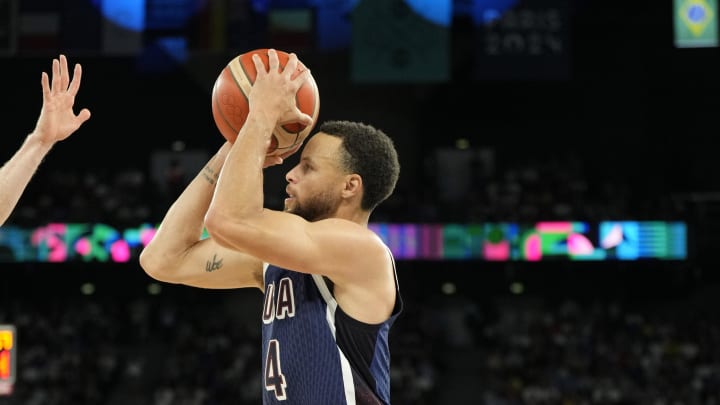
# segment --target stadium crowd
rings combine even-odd
[[[428,291],[407,291],[407,311],[390,339],[393,347],[392,374],[393,404],[418,405],[457,403],[496,405],[602,404],[709,405],[720,402],[720,351],[716,348],[720,333],[720,321],[715,289],[670,301],[626,301],[604,298],[584,299],[520,296],[474,297],[460,293],[445,295]],[[55,294],[5,301],[0,310],[0,323],[12,322],[18,330],[17,381],[11,396],[0,396],[1,405],[79,404],[200,405],[239,403],[252,405],[260,401],[258,333],[259,292],[199,292],[180,288],[160,294],[103,295],[100,287],[95,295],[61,293],[58,285]]]
[[[477,283],[505,284],[515,272],[512,263],[497,272],[509,279],[491,282],[476,274],[468,275],[477,262],[451,270],[446,263],[399,263],[400,281],[407,307],[391,336],[393,404],[416,405],[475,403],[486,405],[720,405],[720,323],[716,292],[700,290],[670,299],[630,299],[632,292],[620,296],[600,287],[587,296],[535,290],[534,294],[510,293],[501,289],[488,294],[472,288]],[[95,293],[79,294],[78,281],[48,281],[31,265],[7,265],[2,271],[17,271],[37,278],[30,284],[7,277],[0,304],[0,323],[14,324],[18,331],[17,382],[11,395],[0,396],[0,405],[124,404],[169,405],[259,404],[260,400],[258,325],[260,294],[254,291],[205,291],[152,283],[134,262],[106,272],[130,279],[104,288],[99,281]],[[452,189],[440,182],[427,181],[428,187],[404,186],[379,210],[373,220],[394,222],[588,220],[623,218],[688,218],[691,213],[681,199],[663,198],[614,182],[590,177],[581,160],[568,156],[561,160],[519,162],[498,166],[469,158],[467,177]],[[40,170],[9,222],[30,227],[40,220],[72,222],[101,222],[123,226],[156,221],[188,179],[190,171],[171,166],[161,177],[143,168],[128,167],[122,170]],[[549,285],[564,276],[548,272]],[[154,285],[154,295],[136,287]],[[57,271],[74,271],[69,263],[63,269]],[[424,281],[410,281],[421,273]],[[268,194],[270,204],[280,200]],[[456,279],[443,285],[443,277]],[[95,276],[105,269],[93,268]]]

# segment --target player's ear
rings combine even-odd
[[[362,189],[362,179],[360,175],[356,174],[350,174],[346,175],[345,182],[345,186],[343,192],[343,197],[349,197],[353,195],[359,194]]]

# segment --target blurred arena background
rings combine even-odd
[[[392,334],[394,404],[598,404],[707,405],[720,403],[720,299],[717,252],[720,230],[720,177],[717,172],[716,142],[720,63],[716,0],[639,1],[619,4],[591,0],[0,0],[0,72],[4,80],[1,161],[7,161],[33,127],[41,105],[40,74],[60,52],[85,68],[76,107],[88,107],[94,115],[73,137],[57,145],[37,172],[8,223],[0,229],[0,387],[0,405],[81,404],[259,404],[259,291],[212,291],[155,283],[137,265],[136,255],[171,202],[223,140],[212,120],[210,93],[219,70],[236,54],[264,46],[295,52],[312,71],[321,92],[320,120],[349,119],[373,123],[395,139],[403,166],[396,194],[375,212],[373,227],[396,248],[401,289],[407,306]],[[284,172],[298,157],[267,171],[266,203],[279,208],[284,192]]]

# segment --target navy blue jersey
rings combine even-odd
[[[389,319],[379,324],[367,324],[354,319],[343,312],[334,299],[330,284],[323,276],[300,273],[269,265],[264,272],[265,294],[262,318],[263,384],[263,404],[333,405],[390,404],[390,356],[388,344],[388,331],[402,309],[402,301],[398,289],[394,308]]]

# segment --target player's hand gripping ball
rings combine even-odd
[[[248,96],[257,74],[252,58],[252,54],[258,54],[267,68],[269,64],[268,49],[262,48],[241,54],[232,59],[222,70],[215,82],[212,92],[212,113],[217,127],[226,140],[232,143],[237,137],[239,131],[246,121],[249,109]],[[313,128],[299,123],[289,123],[276,126],[267,152],[268,156],[281,156],[286,157],[298,150]],[[318,88],[314,79],[311,74],[297,92],[296,102],[299,109],[304,113],[312,117],[314,123],[318,116],[320,102]],[[276,50],[281,68],[285,67],[289,57],[287,52]],[[302,62],[298,61],[298,71],[293,77],[307,69]]]

